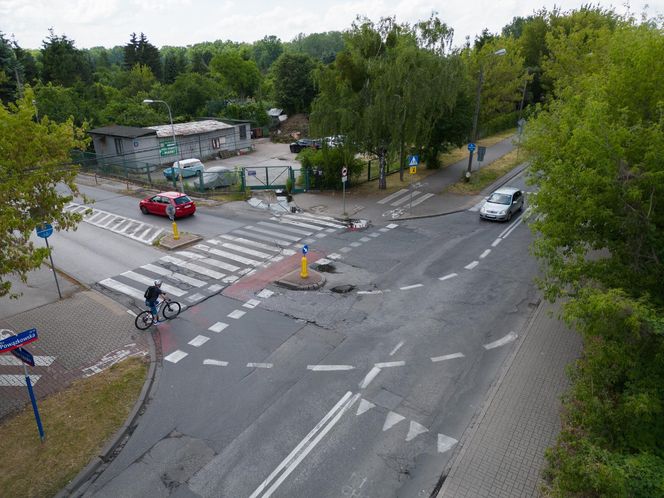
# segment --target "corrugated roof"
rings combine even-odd
[[[134,138],[156,134],[154,129],[135,127],[116,125],[111,125],[93,129],[88,131],[88,133],[102,135],[127,138]]]
[[[173,135],[173,129],[176,136],[192,135],[210,132],[220,130],[233,128],[233,126],[225,123],[213,120],[200,121],[174,124],[172,129],[170,124],[147,127],[146,129],[156,130],[158,138],[169,137]]]

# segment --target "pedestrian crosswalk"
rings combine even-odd
[[[200,242],[183,250],[172,252],[153,262],[100,281],[100,285],[108,291],[133,298],[143,305],[145,289],[157,278],[163,281],[162,290],[185,305],[195,304],[218,292],[241,278],[284,258],[296,254],[296,250],[316,239],[347,227],[333,217],[305,214],[286,214],[239,228]]]
[[[83,221],[98,227],[109,230],[142,243],[150,245],[164,232],[164,230],[144,222],[121,216],[84,205],[72,202],[66,205],[63,210],[81,214],[83,215]]]
[[[402,189],[376,202],[379,204],[388,204],[395,207],[403,206],[407,205],[413,207],[420,204],[434,196],[434,193],[426,193],[418,190]]]

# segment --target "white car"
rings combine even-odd
[[[500,220],[507,221],[511,220],[512,216],[523,208],[524,197],[522,192],[519,189],[510,187],[502,187],[491,194],[487,199],[480,209],[479,214],[482,219]]]

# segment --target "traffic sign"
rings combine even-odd
[[[45,238],[45,239],[52,235],[53,231],[53,228],[51,224],[47,223],[43,223],[43,224],[36,227],[36,232],[38,237]]]
[[[408,164],[410,167],[417,166],[419,163],[419,155],[411,155],[409,156],[408,157]]]
[[[470,152],[471,152],[475,151],[476,147],[476,144],[474,143],[469,143],[467,147]]]
[[[417,167],[415,166],[411,166],[410,169],[410,174],[412,175],[416,174]]]
[[[347,175],[347,167],[343,167],[341,171],[342,171],[342,177],[346,177]]]
[[[36,341],[38,338],[37,330],[33,328],[20,333],[15,335],[10,336],[0,340],[0,353],[8,352],[29,343]]]
[[[33,355],[25,349],[20,347],[10,351],[13,355],[25,363],[31,366],[35,366],[35,363]]]
[[[308,245],[304,244],[306,245],[303,245],[302,250],[303,255],[306,255],[307,254],[309,250]]]
[[[250,176],[256,176],[256,170],[251,170],[247,169],[246,172],[247,170],[247,175]]]

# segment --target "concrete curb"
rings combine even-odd
[[[153,385],[155,385],[157,361],[156,346],[151,333],[147,340],[150,350],[150,364],[146,380],[134,405],[123,424],[108,441],[96,457],[84,467],[54,498],[64,498],[74,496],[82,496],[92,483],[96,474],[100,474],[101,467],[111,461],[115,452],[132,434],[146,404]]]
[[[545,305],[545,301],[540,299],[537,307],[529,318],[523,333],[519,335],[518,343],[510,355],[505,361],[502,366],[498,377],[491,386],[479,412],[473,416],[467,428],[464,432],[454,453],[449,460],[448,465],[444,468],[439,482],[440,487],[436,494],[436,498],[442,498],[446,488],[446,479],[452,471],[457,469],[461,463],[468,447],[468,443],[472,440],[494,399],[505,377],[511,368],[536,319],[543,311]]]

